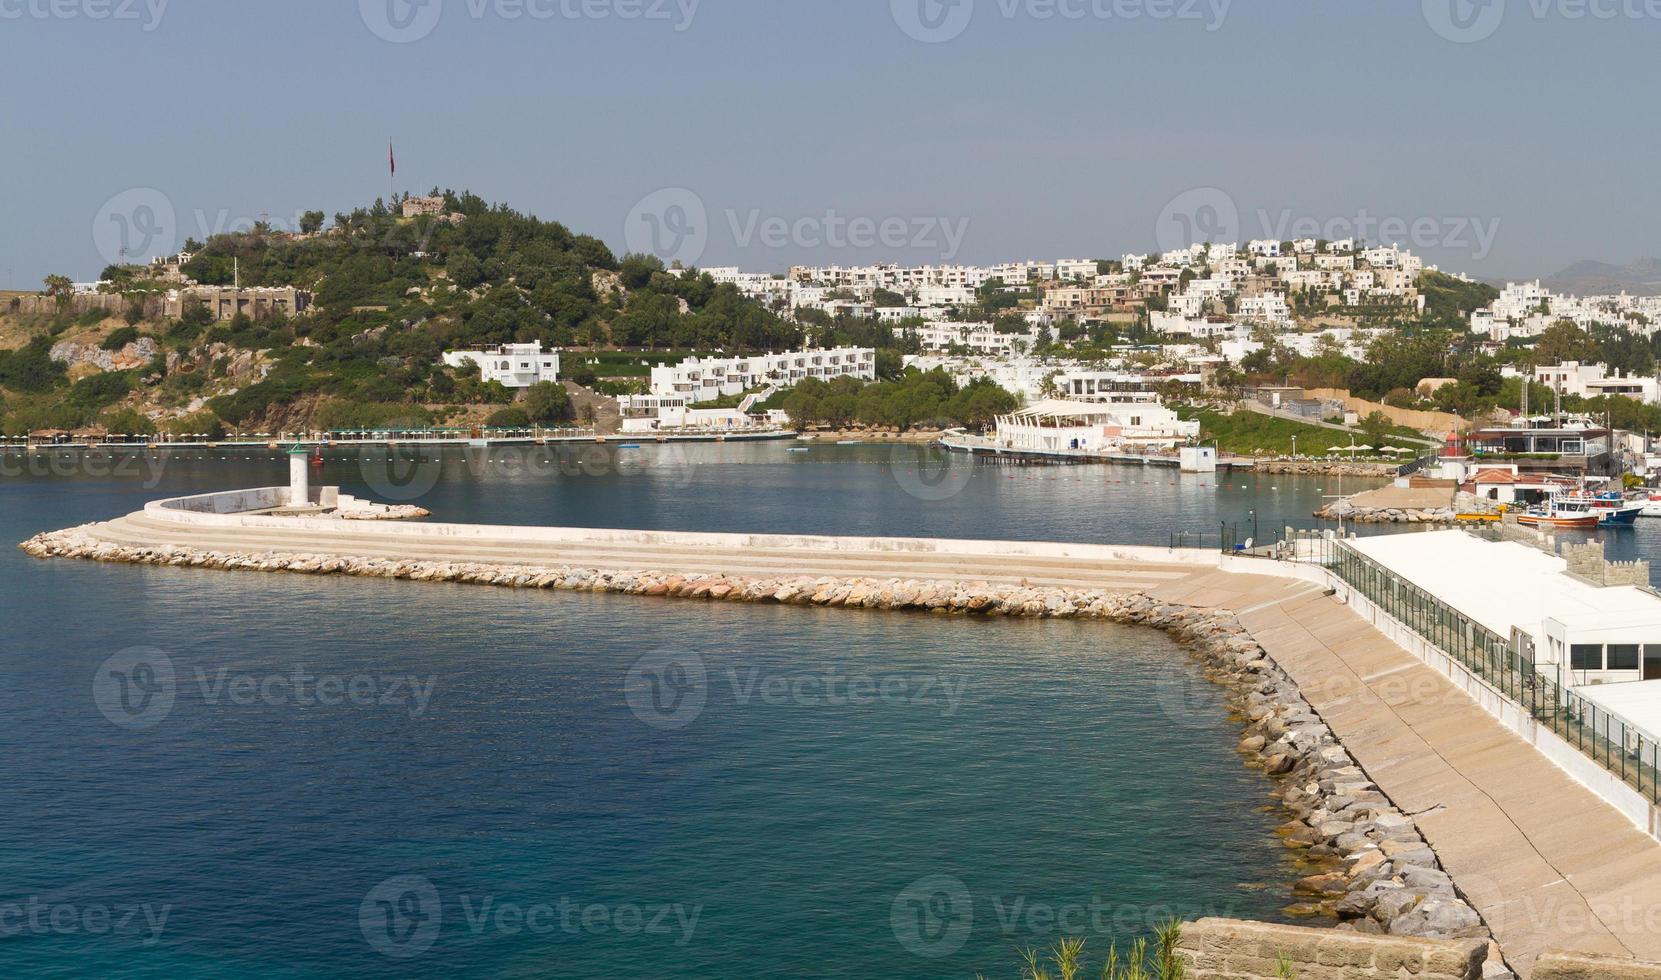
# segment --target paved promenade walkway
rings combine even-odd
[[[1030,556],[812,550],[783,547],[724,548],[670,543],[599,541],[539,542],[511,537],[377,536],[363,533],[180,525],[141,512],[88,528],[97,538],[121,545],[147,547],[170,545],[230,552],[263,552],[409,560],[588,567],[611,570],[659,570],[683,575],[814,576],[948,580],[1134,592],[1182,579],[1194,572],[1193,565]]]
[[[1661,846],[1482,710],[1435,671],[1401,649],[1343,605],[1311,586],[1265,577],[1207,571],[1157,588],[1153,594],[1167,601],[1219,605],[1235,610],[1252,635],[1302,687],[1304,695],[1378,784],[1418,825],[1455,881],[1488,922],[1512,966],[1526,978],[1540,952],[1563,949],[1661,960]]]

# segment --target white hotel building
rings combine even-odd
[[[541,382],[557,381],[560,365],[559,351],[544,352],[540,343],[529,344],[510,344],[487,350],[445,352],[442,363],[453,368],[462,368],[470,364],[480,369],[483,382],[496,381],[509,388],[526,388]]]
[[[873,382],[876,378],[875,351],[869,348],[840,348],[832,350],[819,350],[713,359],[690,358],[677,364],[652,368],[650,382],[652,394],[662,396],[683,395],[693,404],[767,387],[784,388],[792,387],[809,378],[824,380],[847,376]]]

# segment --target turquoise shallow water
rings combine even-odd
[[[1139,933],[1168,914],[1279,917],[1290,876],[1261,777],[1242,768],[1220,697],[1161,634],[1089,624],[999,622],[502,591],[475,588],[34,561],[0,549],[0,589],[9,612],[0,665],[0,976],[923,977],[1015,974],[1014,948],[1084,934],[1095,948]],[[975,471],[955,492],[932,500],[892,470],[901,456],[868,446],[787,457],[779,447],[706,447],[589,473],[474,465],[455,457],[418,499],[447,519],[656,527],[1163,541],[1159,512],[1200,527],[1232,511],[1215,486],[1126,470]],[[159,474],[22,476],[0,478],[0,541],[124,512],[160,494],[282,481],[271,460],[174,459]],[[1268,514],[1279,492],[1289,517],[1319,493],[1290,480],[1283,490],[1244,491]],[[323,479],[370,491],[387,483],[373,468],[335,461]]]

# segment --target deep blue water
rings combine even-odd
[[[1261,777],[1242,768],[1220,697],[1162,634],[1090,624],[1002,622],[31,560],[2,547],[0,579],[8,621],[0,645],[0,975],[183,977],[919,977],[1015,974],[1014,948],[1082,934],[1098,952],[1172,914],[1278,918],[1291,878]],[[943,481],[914,448],[820,447],[805,455],[772,446],[650,447],[566,466],[536,450],[400,473],[402,494],[376,465],[334,459],[320,479],[377,496],[411,496],[447,520],[671,528],[1164,542],[1172,527],[1207,531],[1220,520],[1301,521],[1339,481],[1199,477],[1106,468],[1008,470],[956,460]],[[66,463],[58,474],[0,476],[0,545],[49,529],[118,515],[162,494],[284,482],[280,464],[262,459],[175,457],[155,472]]]

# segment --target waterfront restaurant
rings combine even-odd
[[[1467,438],[1464,448],[1482,465],[1497,461],[1512,463],[1523,473],[1564,472],[1579,475],[1608,475],[1613,461],[1611,431],[1585,416],[1569,417],[1536,416],[1518,419],[1508,426],[1475,429]]]
[[[1168,451],[1199,437],[1199,421],[1182,421],[1173,410],[1158,404],[1132,404],[1124,405],[1048,400],[997,419],[996,443],[1003,449],[1019,452],[1099,454],[1122,451]]]

